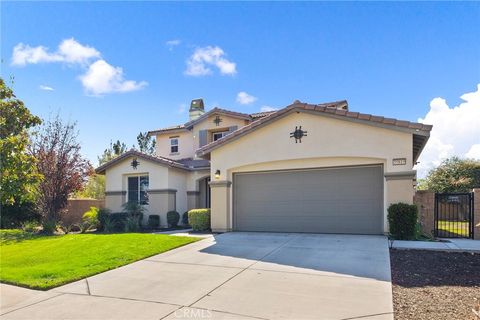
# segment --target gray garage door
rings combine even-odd
[[[381,234],[383,230],[383,171],[381,166],[364,166],[358,167],[281,171],[254,173],[238,173],[234,175],[233,187],[234,205],[233,219],[234,229],[240,231],[304,232],[333,233]]]

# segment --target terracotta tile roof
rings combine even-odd
[[[190,170],[190,168],[182,163],[176,161],[168,158],[155,155],[151,155],[143,153],[133,149],[132,149],[102,165],[95,169],[97,174],[101,174],[105,173],[105,170],[119,162],[131,156],[145,159],[154,162],[166,165],[167,166],[185,170]]]
[[[271,114],[277,112],[277,110],[273,111],[267,111],[255,113],[250,114],[250,117],[255,120],[266,116]]]
[[[312,112],[326,113],[332,116],[340,118],[345,118],[349,120],[359,121],[367,123],[370,122],[394,128],[397,127],[407,129],[419,134],[423,132],[423,134],[428,136],[433,126],[428,125],[378,116],[356,112],[350,112],[344,108],[348,105],[346,100],[341,101],[326,103],[316,105],[301,103],[297,101],[291,105],[272,113],[249,124],[216,141],[210,143],[197,150],[197,155],[202,156],[207,154],[221,145],[222,145],[252,131],[265,124],[279,118],[284,115],[295,110],[304,110]]]
[[[215,108],[200,116],[197,120],[190,121],[184,124],[166,127],[154,130],[148,132],[149,135],[151,135],[168,132],[181,131],[186,130],[190,128],[197,123],[203,120],[216,112],[217,113],[225,114],[230,116],[243,118],[247,120],[255,120],[266,116],[272,113],[277,112],[275,111],[261,112],[257,113],[249,114],[242,113],[228,110],[219,108]]]
[[[198,118],[194,120],[188,122],[183,125],[187,128],[189,128],[202,121],[207,118],[213,114],[218,113],[244,119],[249,120],[251,119],[249,114],[242,113],[228,110],[216,107],[202,115]]]
[[[148,132],[148,135],[152,135],[160,133],[175,131],[180,130],[186,130],[185,125],[181,124],[183,125],[179,125],[162,128],[154,130]]]

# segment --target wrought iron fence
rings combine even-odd
[[[473,222],[473,193],[435,193],[435,236],[445,238],[473,238],[474,227]]]

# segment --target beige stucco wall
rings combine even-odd
[[[194,157],[195,150],[193,144],[193,135],[191,131],[182,131],[184,132],[157,134],[156,137],[156,154],[160,156],[166,157],[174,160],[186,158]],[[177,137],[179,144],[178,153],[173,154],[169,151],[171,151],[170,138]]]
[[[187,197],[187,180],[190,176],[190,174],[180,170],[170,169],[169,172],[169,179],[168,183],[169,185],[169,189],[176,189],[177,191],[175,198],[176,198],[176,205],[174,205],[176,211],[182,214],[186,211],[188,206]]]
[[[231,209],[230,205],[231,193],[231,186],[230,182],[219,182],[213,181],[210,183],[211,189],[211,229],[216,232],[225,232],[231,230]]]
[[[110,195],[106,194],[105,199],[105,207],[112,211],[113,212],[118,212],[122,211],[122,206],[125,202],[125,195],[118,195],[120,194]]]
[[[223,115],[219,115],[223,121],[217,127],[213,121],[218,114],[213,114],[195,125],[191,131],[187,130],[167,133],[157,134],[156,137],[156,154],[165,157],[176,160],[186,158],[195,158],[195,152],[199,147],[199,130],[213,130],[217,131],[228,130],[229,127],[234,126],[242,127],[248,123],[248,121]],[[170,138],[172,138],[177,137],[179,141],[179,152],[175,154],[170,153]]]
[[[136,176],[145,174],[149,174],[149,185],[150,189],[164,189],[168,188],[168,167],[166,167],[142,158],[137,158],[140,163],[136,170],[132,168],[131,163],[134,157],[129,157],[106,170],[106,192],[115,191],[127,191],[127,176]]]
[[[289,114],[285,117],[256,130],[211,152],[211,175],[214,182],[214,173],[217,169],[221,171],[220,181],[232,181],[232,176],[234,172],[324,167],[346,166],[368,164],[383,164],[385,173],[412,171],[412,134],[343,120],[335,119],[315,114],[301,112]],[[413,202],[413,185],[411,177],[403,180],[384,181],[384,206],[385,210],[384,229],[388,230],[386,219],[386,210],[391,201]],[[232,205],[231,200],[232,188],[228,188],[228,203],[224,209],[221,204],[225,202],[225,193],[212,189],[212,226],[221,230],[231,230],[231,223]],[[290,132],[294,131],[296,126],[300,126],[309,133],[302,139],[302,143],[295,143],[294,139],[290,137]],[[392,166],[392,158],[406,158],[406,165]],[[229,225],[221,225],[222,220]],[[230,215],[226,219],[223,215]]]
[[[111,167],[106,170],[106,194],[105,206],[114,212],[122,211],[122,206],[128,198],[127,192],[127,180],[128,176],[149,175],[149,188],[152,192],[149,195],[149,204],[145,206],[146,210],[144,221],[146,222],[149,214],[155,214],[160,215],[161,224],[166,227],[166,213],[170,210],[176,210],[181,214],[186,211],[188,207],[187,196],[187,186],[195,184],[187,182],[191,179],[196,179],[200,174],[204,176],[208,173],[208,169],[202,173],[195,173],[179,169],[172,168],[141,158],[137,158],[140,163],[136,170],[132,168],[130,164],[133,158],[132,156]],[[176,189],[176,192],[171,191]]]
[[[209,168],[204,170],[191,171],[187,180],[187,190],[190,191],[199,191],[199,180],[204,178],[210,176],[210,172]]]

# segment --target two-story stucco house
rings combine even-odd
[[[416,174],[413,168],[429,137],[432,126],[348,111],[347,101],[343,101],[314,105],[297,102],[277,111],[249,114],[239,113],[217,108],[206,112],[202,99],[192,100],[189,112],[189,121],[182,125],[150,131],[149,135],[156,136],[157,146],[155,157],[132,150],[99,167],[96,172],[106,175],[106,207],[114,211],[121,211],[121,205],[128,201],[138,201],[144,205],[149,213],[161,215],[161,224],[166,225],[166,213],[172,209],[181,213],[192,208],[212,207],[212,230],[222,232],[234,230],[243,231],[312,232],[335,233],[376,234],[388,233],[387,208],[392,203],[401,202],[412,203]]]

